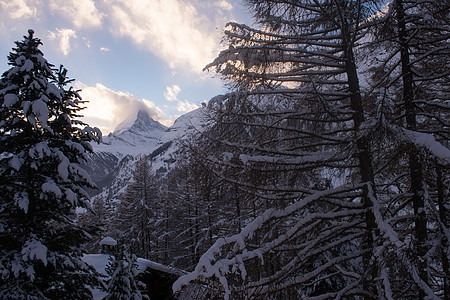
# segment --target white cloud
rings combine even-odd
[[[178,99],[177,100],[178,95],[181,90],[179,86],[177,85],[174,85],[166,87],[166,92],[164,92],[164,97],[169,101],[177,101]]]
[[[78,28],[93,28],[98,27],[102,24],[102,20],[103,16],[97,9],[93,0],[50,0],[49,5],[50,9],[55,12],[60,13],[66,18],[70,18],[73,24]]]
[[[82,37],[82,39],[84,42],[87,48],[90,48],[91,44],[89,40],[85,37]]]
[[[110,50],[110,49],[105,47],[101,47],[99,50],[102,52],[109,52]]]
[[[39,1],[34,0],[0,0],[0,6],[4,11],[8,12],[9,17],[13,19],[22,19],[31,18],[36,16],[38,11],[37,6]]]
[[[70,43],[70,39],[73,38],[77,38],[76,32],[72,29],[58,29],[57,27],[56,32],[50,32],[49,36],[50,40],[59,39],[59,49],[64,55],[68,55],[71,49]]]
[[[175,102],[177,103],[177,107],[176,109],[180,112],[188,112],[192,110],[197,109],[199,106],[195,104],[191,103],[186,100],[182,101],[178,99],[178,94],[180,93],[181,89],[178,85],[174,85],[166,87],[166,92],[164,92],[164,96],[166,100],[171,102]]]
[[[112,34],[129,40],[143,50],[150,52],[164,61],[175,72],[186,71],[198,74],[202,72],[203,67],[214,59],[220,49],[221,29],[225,21],[224,17],[232,7],[230,0],[209,0],[205,1],[191,0],[0,0],[0,19],[6,19],[7,28],[21,31],[46,24],[51,25],[46,29],[55,32],[57,28],[72,28],[77,31],[80,37],[93,34]],[[15,22],[20,19],[24,21],[28,18],[27,22]],[[85,41],[87,47],[91,46],[89,41]]]
[[[184,0],[153,0],[149,1],[139,0],[114,0],[109,3],[111,22],[111,31],[121,36],[130,38],[134,43],[162,58],[172,68],[183,67],[200,74],[205,65],[215,57],[215,52],[220,35],[209,28],[213,25],[206,16],[201,16],[192,4]]]
[[[84,100],[88,100],[87,108],[81,112],[84,116],[84,121],[92,126],[100,127],[104,135],[114,131],[115,127],[123,121],[135,116],[139,110],[146,110],[152,118],[168,126],[172,124],[172,120],[164,119],[165,115],[160,108],[155,105],[152,101],[140,98],[128,92],[116,91],[98,83],[94,86],[88,86],[77,81],[76,88],[83,89],[80,93]]]
[[[180,112],[188,112],[198,108],[199,106],[195,104],[191,103],[186,100],[184,101],[180,101],[179,99],[177,106],[177,110]]]
[[[232,4],[225,0],[222,0],[217,2],[217,6],[221,8],[222,9],[229,11],[231,11],[233,8]]]

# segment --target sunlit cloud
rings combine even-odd
[[[222,1],[218,1],[216,5],[222,9],[226,10],[231,11],[233,8],[232,4],[225,0],[220,0]]]
[[[76,88],[82,89],[80,94],[84,100],[88,100],[87,108],[82,111],[86,123],[93,123],[102,130],[103,134],[107,134],[115,129],[117,125],[126,120],[135,117],[139,110],[143,110],[149,113],[150,117],[157,121],[169,126],[173,123],[171,119],[166,119],[163,111],[150,100],[142,99],[137,96],[127,92],[117,91],[109,88],[99,83],[94,86],[88,86],[77,81]]]
[[[37,7],[38,1],[34,0],[0,0],[0,6],[4,12],[8,12],[8,16],[13,19],[21,19],[25,18],[26,19],[34,17],[37,15],[38,9]]]
[[[130,38],[134,43],[162,58],[172,68],[180,67],[187,68],[196,73],[200,73],[203,67],[215,57],[215,51],[219,38],[214,36],[215,32],[208,32],[210,23],[207,17],[200,15],[194,6],[187,1],[177,0],[160,0],[146,1],[114,0],[109,4],[112,32],[124,37]]]
[[[176,109],[180,112],[188,112],[198,108],[199,106],[190,102],[186,100],[183,101],[178,99],[178,94],[180,93],[181,89],[178,85],[174,85],[166,87],[166,91],[164,92],[164,96],[167,101],[171,102],[175,102],[178,104],[177,105]]]
[[[55,29],[73,27],[80,36],[86,36],[86,29],[95,34],[106,34],[128,39],[142,50],[150,52],[161,59],[174,71],[185,71],[200,74],[204,66],[213,60],[220,50],[221,29],[225,22],[224,15],[233,9],[233,5],[227,0],[210,0],[203,2],[192,0],[44,0],[0,0],[0,17],[12,20],[23,19],[34,21],[52,20],[54,16],[63,19],[66,23],[56,23],[56,28],[48,28],[48,30],[56,33]],[[69,39],[75,37],[65,35],[64,42],[67,46]],[[22,31],[21,23],[17,23],[13,26],[19,26]],[[90,46],[89,40],[85,45]]]
[[[179,100],[177,106],[177,110],[180,112],[188,112],[196,109],[200,107],[199,106],[195,104],[191,103],[186,100],[183,101]]]
[[[64,55],[68,55],[70,51],[71,47],[70,46],[70,39],[72,38],[76,38],[77,36],[76,32],[72,29],[58,29],[57,27],[56,32],[50,32],[48,37],[52,40],[57,39],[59,39],[59,49]]]
[[[102,23],[103,14],[97,9],[93,0],[49,0],[49,6],[51,11],[59,13],[63,15],[67,18],[70,18],[73,24],[78,28],[90,28],[99,27]]]
[[[172,102],[173,101],[177,101],[178,99],[177,100],[178,95],[181,90],[179,86],[177,85],[174,85],[166,87],[166,92],[164,92],[164,95],[165,99]]]
[[[210,74],[202,73],[203,67],[214,59],[220,50],[221,29],[228,17],[234,13],[233,0],[66,0],[0,0],[0,40],[3,45],[13,45],[12,41],[20,39],[30,27],[36,31],[35,36],[43,39],[45,54],[53,58],[57,51],[66,56],[63,60],[65,65],[69,65],[72,70],[92,62],[86,69],[89,73],[84,80],[92,82],[102,82],[109,74],[104,74],[101,64],[111,58],[121,54],[124,49],[134,56],[129,60],[148,58],[154,60],[150,53],[159,59],[158,69],[162,61],[165,74],[178,81],[183,75],[190,83],[210,79]],[[175,117],[174,112],[180,114],[199,107],[180,96],[183,85],[160,86],[155,87],[163,92],[166,99],[159,97],[155,101],[163,101],[158,108],[152,101],[139,98],[135,94],[114,90],[101,84],[89,86],[80,83],[76,86],[83,89],[81,95],[90,102],[87,109],[83,111],[87,123],[100,127],[106,133],[114,130],[115,126],[127,118],[136,114],[139,109],[145,108],[152,117],[167,126],[171,125]],[[138,80],[131,76],[123,79],[125,88],[127,80]],[[80,56],[86,56],[86,61],[78,63]],[[83,72],[78,71],[77,79],[82,80]],[[170,111],[170,115],[162,113],[160,107],[166,111]],[[119,76],[112,72],[111,76]]]

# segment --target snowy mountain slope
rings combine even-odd
[[[130,126],[128,122],[125,122],[119,124],[114,132],[103,138],[102,144],[93,144],[94,152],[107,152],[111,153],[120,159],[127,155],[135,156],[141,154],[149,154],[154,150],[158,141],[163,135],[167,129],[167,127],[158,122],[153,120],[145,111],[139,111],[136,118]]]
[[[134,122],[125,122],[119,125],[114,132],[104,137],[100,144],[92,143],[94,151],[88,158],[88,162],[84,167],[88,172],[100,190],[110,184],[118,174],[121,168],[129,162],[132,158],[142,154],[146,155],[151,153],[158,147],[157,142],[167,129],[165,126],[154,120],[145,112],[139,111]],[[99,192],[97,189],[90,194],[95,194]]]
[[[205,125],[205,108],[201,108],[180,116],[171,127],[164,131],[156,141],[156,136],[161,133],[163,127],[140,113],[132,126],[119,128],[112,134],[106,137],[103,144],[94,146],[95,153],[90,162],[90,172],[100,189],[93,193],[97,199],[101,199],[107,208],[114,209],[132,178],[135,164],[143,154],[150,160],[152,172],[159,177],[164,177],[176,164],[179,158],[184,152],[184,145],[189,142],[189,138],[200,132]]]
[[[152,170],[162,176],[174,167],[180,156],[183,152],[186,144],[190,143],[192,138],[201,133],[207,124],[207,107],[199,108],[183,115],[178,118],[174,123],[161,137],[158,142],[159,147],[154,150],[150,155]]]

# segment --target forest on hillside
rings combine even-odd
[[[171,146],[168,142],[151,154],[134,157],[131,172],[112,201],[110,188],[93,197],[90,208],[85,190],[93,186],[77,164],[90,149],[88,141],[99,139],[97,131],[75,121],[82,101],[70,85],[65,68],[56,69],[45,62],[36,47],[41,43],[30,34],[9,57],[11,69],[3,74],[0,83],[0,198],[0,240],[3,246],[0,251],[0,299],[13,292],[17,299],[53,298],[82,290],[89,299],[89,292],[82,284],[98,285],[95,273],[80,260],[81,253],[99,251],[98,242],[105,236],[111,236],[128,249],[115,266],[132,266],[133,255],[188,271],[172,286],[180,299],[417,299],[450,299],[449,239],[450,133],[449,127],[450,47],[449,3],[445,0],[394,0],[390,2],[370,0],[244,0],[256,22],[254,26],[229,22],[224,32],[225,49],[204,69],[222,76],[230,92],[214,97],[201,110],[201,123],[177,144],[173,167],[162,171],[153,169],[155,158]],[[59,284],[68,274],[79,284],[69,290]],[[85,213],[75,214],[76,207],[86,208]],[[78,238],[67,242],[68,235]]]

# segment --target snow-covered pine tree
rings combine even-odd
[[[88,141],[102,137],[100,131],[89,127],[81,128],[84,124],[76,119],[83,103],[77,91],[67,85],[72,81],[67,79],[65,70],[62,66],[58,71],[46,60],[39,48],[41,41],[33,36],[33,30],[29,30],[23,41],[16,42],[16,46],[8,57],[10,69],[3,73],[0,82],[0,293],[0,299],[91,299],[92,295],[89,287],[98,285],[95,270],[83,262],[80,245],[89,239],[89,233],[76,224],[76,208],[87,208],[89,197],[84,188],[93,186],[87,174],[79,165],[87,151],[91,150]]]
[[[197,263],[200,256],[208,247],[212,245],[212,234],[216,235],[218,227],[216,223],[217,214],[212,211],[218,209],[218,205],[214,201],[215,197],[212,195],[217,187],[212,181],[211,175],[207,171],[202,165],[201,161],[195,161],[193,153],[186,150],[188,154],[181,158],[176,167],[170,172],[167,182],[167,187],[168,193],[165,201],[169,201],[174,204],[170,209],[168,218],[161,223],[165,225],[166,232],[160,234],[164,237],[168,236],[174,239],[173,243],[169,243],[164,238],[162,246],[166,244],[170,249],[166,247],[160,248],[161,254],[165,253],[169,253],[169,263],[185,270],[192,270]]]
[[[78,223],[83,227],[91,227],[99,229],[102,233],[102,235],[98,234],[88,241],[83,245],[83,249],[88,253],[99,253],[100,249],[100,242],[103,237],[101,236],[109,236],[111,222],[111,214],[104,205],[104,200],[98,197],[91,199],[92,202],[91,209],[84,212],[79,215],[78,219]]]
[[[125,246],[121,245],[114,255],[110,256],[106,270],[110,278],[107,285],[107,294],[102,300],[141,300],[143,297],[138,287],[138,283],[136,279],[137,271],[137,260],[136,256],[131,254]]]

